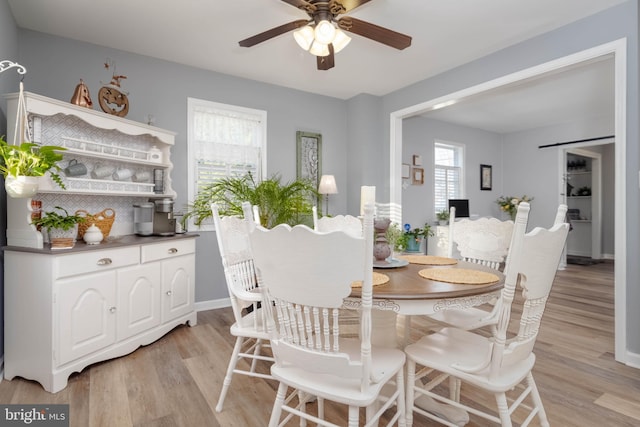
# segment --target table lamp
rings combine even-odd
[[[328,200],[329,194],[337,194],[338,192],[336,183],[334,175],[322,175],[318,189],[318,193],[325,195],[325,216],[329,215],[328,214]]]

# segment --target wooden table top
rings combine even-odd
[[[463,261],[459,261],[454,265],[439,266],[434,265],[412,264],[402,267],[395,268],[375,269],[374,271],[389,276],[389,282],[373,287],[373,299],[411,300],[424,299],[436,299],[464,297],[492,292],[501,289],[504,283],[504,275],[496,270],[476,264]],[[499,280],[492,283],[479,285],[475,284],[458,284],[429,280],[420,276],[417,272],[427,268],[462,268],[490,272],[498,276]],[[353,288],[351,297],[360,297],[362,288]]]

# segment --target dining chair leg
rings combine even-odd
[[[261,353],[263,345],[263,340],[259,339],[257,339],[255,345],[254,351],[253,353],[254,357],[252,361],[250,370],[251,372],[255,372],[256,366],[258,360],[257,358]]]
[[[216,408],[217,413],[222,411],[225,398],[232,380],[233,371],[235,370],[238,361],[238,357],[245,338],[237,337],[232,354],[230,358],[226,374],[224,379],[222,388]]]
[[[269,427],[277,427],[279,423],[280,418],[282,411],[282,409],[288,388],[286,384],[280,382],[278,389],[272,410],[270,419],[269,423]]]
[[[415,372],[416,364],[412,359],[408,359],[406,363],[406,368],[407,372],[405,400],[406,401],[405,408],[406,418],[405,416],[407,426],[413,426],[413,414],[415,393],[414,389],[415,385]]]
[[[509,411],[508,404],[505,393],[496,393],[495,396],[496,401],[499,415],[501,422],[501,427],[512,427],[512,424]]]
[[[461,382],[458,378],[451,376],[449,378],[449,394],[450,394],[449,398],[454,401],[459,402],[460,400],[461,386]]]
[[[349,406],[348,415],[348,427],[358,427],[359,425],[359,408],[355,406]]]
[[[538,416],[542,427],[549,427],[550,425],[539,393],[531,371],[526,378],[527,385],[531,388],[531,396],[534,402],[535,406],[538,410]]]
[[[318,414],[318,418],[325,420],[324,419],[325,414],[324,407],[324,399],[319,397],[317,399]]]

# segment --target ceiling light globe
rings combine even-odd
[[[312,44],[314,39],[314,29],[309,26],[305,26],[293,32],[293,35],[295,40],[300,47],[306,51],[308,51]]]
[[[316,26],[314,31],[315,35],[315,38],[317,41],[326,45],[333,42],[334,38],[336,34],[336,29],[333,24],[326,20],[321,20]]]
[[[351,38],[343,31],[339,29],[336,30],[336,35],[333,42],[332,42],[334,49],[334,53],[336,53],[340,52],[343,48],[347,46],[351,40]]]

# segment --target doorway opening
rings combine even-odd
[[[627,316],[626,299],[626,257],[627,239],[625,234],[626,214],[626,164],[625,160],[626,146],[626,39],[621,39],[589,49],[471,87],[390,113],[389,183],[390,181],[389,200],[394,211],[393,221],[401,221],[402,217],[402,120],[406,118],[449,105],[462,99],[504,86],[529,79],[581,63],[613,54],[615,66],[615,117],[614,121],[615,137],[615,220],[615,254],[617,259],[615,265],[615,360],[627,364],[632,356],[627,352],[626,337],[626,320]]]

